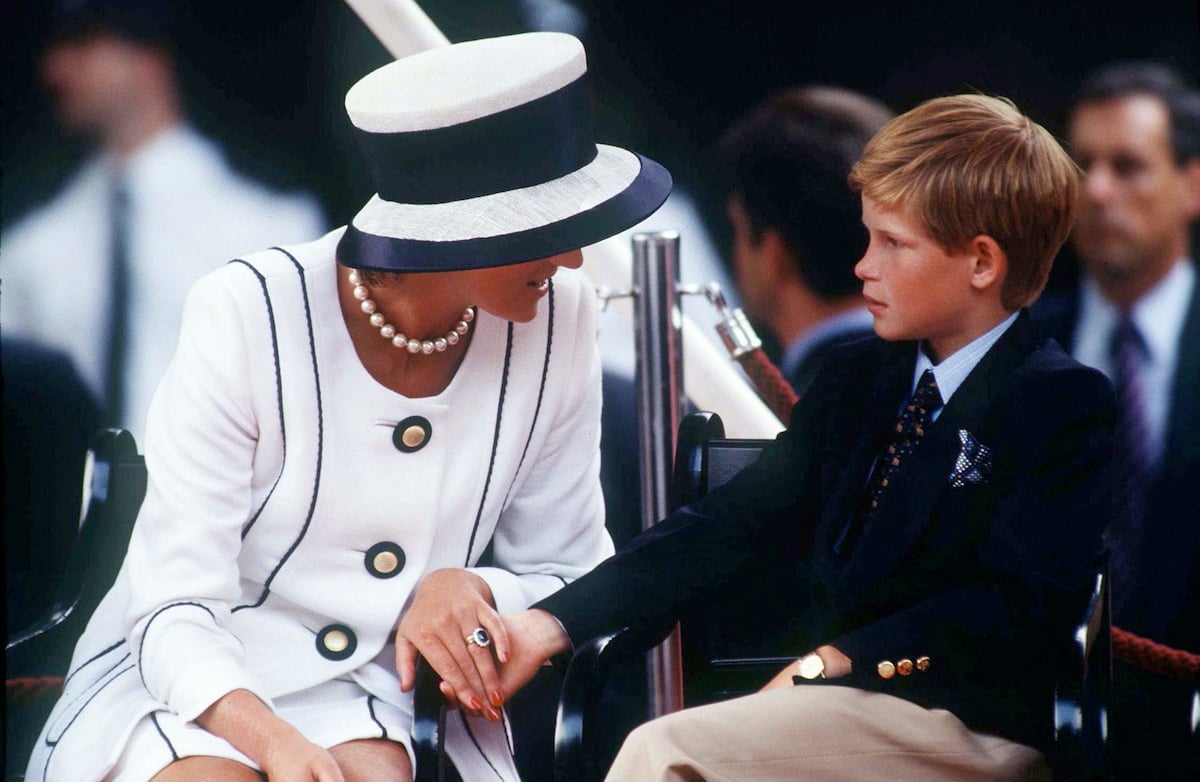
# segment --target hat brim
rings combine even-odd
[[[347,228],[338,245],[338,262],[353,268],[400,272],[455,271],[500,266],[552,256],[593,244],[635,225],[658,209],[671,192],[672,180],[667,170],[653,160],[619,148],[597,144],[598,155],[590,164],[557,180],[522,189],[450,203],[423,205],[393,203],[374,196]]]

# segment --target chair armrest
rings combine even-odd
[[[422,657],[418,657],[415,676],[412,737],[412,746],[415,757],[414,782],[442,782],[445,778],[447,761],[441,744],[444,739],[447,702],[439,688],[440,678]]]
[[[1107,567],[1096,575],[1093,590],[1059,658],[1055,679],[1054,710],[1053,720],[1055,767],[1070,769],[1072,779],[1107,779],[1107,710],[1111,699],[1112,677],[1112,647],[1110,601],[1107,582]]]
[[[615,665],[635,658],[662,642],[675,626],[673,621],[666,624],[623,628],[615,633],[591,639],[577,648],[567,667],[560,695],[555,734],[555,782],[588,782],[601,778],[605,770],[598,767],[594,721],[598,716],[595,712],[602,691]]]
[[[19,631],[6,640],[5,655],[15,652],[63,623],[70,615],[75,605],[62,606],[56,602],[33,624]]]

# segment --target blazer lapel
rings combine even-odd
[[[881,368],[857,404],[839,404],[825,447],[825,469],[829,471],[822,480],[828,490],[816,541],[820,561],[840,568],[841,555],[836,546],[857,511],[872,463],[884,447],[902,402],[909,394],[916,357],[916,342],[886,346]],[[852,384],[860,379],[850,378],[847,382]]]
[[[958,435],[959,430],[976,431],[990,405],[996,390],[1027,353],[1031,336],[1028,317],[1023,311],[1012,326],[983,358],[955,393],[920,444],[909,456],[898,479],[890,490],[884,507],[870,530],[864,535],[842,571],[841,584],[848,591],[856,591],[887,576],[909,552],[935,512],[937,503],[949,487],[949,477],[961,445]]]

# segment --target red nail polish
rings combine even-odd
[[[492,705],[498,708],[503,705],[503,699],[501,693],[498,691],[493,691],[491,694],[491,701]]]
[[[469,703],[470,709],[477,711],[481,710],[483,706],[477,697],[471,696]]]

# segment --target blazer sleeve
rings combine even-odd
[[[1076,619],[1075,612],[1102,555],[1101,533],[1111,517],[1112,433],[1115,405],[1109,383],[1098,373],[1077,366],[1069,370],[1041,375],[1036,382],[1012,384],[1021,390],[1004,395],[1004,404],[987,429],[995,442],[996,463],[986,530],[976,546],[976,575],[876,619],[827,642],[850,656],[855,670],[846,684],[871,688],[883,685],[875,671],[875,662],[927,654],[940,668],[938,675],[966,680],[1010,669],[1015,660],[1039,659],[1045,647]]]
[[[600,479],[601,364],[596,335],[596,299],[594,290],[582,275],[564,270],[554,278],[555,307],[551,321],[551,369],[545,380],[546,407],[535,429],[522,476],[502,513],[493,536],[494,566],[472,569],[489,583],[498,610],[502,613],[518,611],[582,575],[613,552],[613,543],[605,525],[605,511]]]
[[[252,461],[258,434],[250,400],[249,379],[254,371],[243,332],[243,320],[227,282],[238,272],[230,265],[194,283],[183,311],[181,336],[177,352],[155,395],[150,410],[144,449],[149,478],[147,493],[133,531],[125,563],[130,591],[125,629],[146,688],[158,700],[187,721],[195,718],[222,695],[240,687],[250,690],[269,703],[263,689],[244,666],[242,644],[225,628],[239,591],[238,561],[242,526],[250,515]]]
[[[749,567],[769,566],[801,556],[805,546],[804,529],[811,529],[818,501],[815,491],[817,463],[812,455],[819,406],[811,393],[795,406],[791,425],[772,442],[758,461],[694,504],[681,508],[625,544],[619,552],[585,576],[535,605],[558,618],[575,644],[631,625],[658,624],[677,618],[681,611],[714,592]]]

